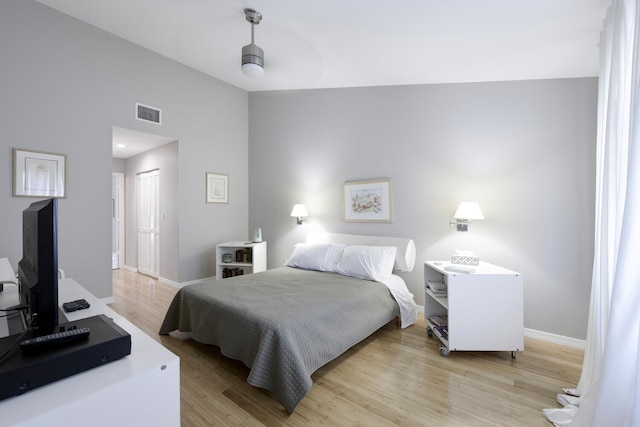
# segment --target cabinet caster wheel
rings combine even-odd
[[[429,337],[432,337],[433,336],[433,332],[431,328],[427,328],[427,331],[426,332]]]
[[[450,355],[450,351],[443,345],[440,345],[439,348],[439,350],[442,356],[445,357],[449,356]]]

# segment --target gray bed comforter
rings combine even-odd
[[[399,315],[399,307],[384,284],[330,273],[284,267],[254,274],[187,286],[181,289],[172,301],[160,330],[161,335],[175,330],[190,332],[193,339],[202,343],[216,345],[226,357],[242,361],[250,370],[247,383],[270,391],[290,414],[312,386],[312,373],[356,344]]]

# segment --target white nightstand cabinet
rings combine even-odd
[[[485,262],[472,267],[475,271],[471,273],[453,272],[449,268],[461,267],[446,261],[424,261],[424,280],[425,294],[424,317],[427,324],[427,332],[429,336],[435,335],[441,340],[440,351],[443,356],[448,356],[450,351],[511,351],[514,358],[516,351],[524,351],[523,300],[523,275]],[[427,288],[429,281],[444,283],[447,287],[447,296],[437,296]],[[446,336],[430,318],[444,315],[448,318]]]
[[[266,241],[256,243],[250,242],[234,241],[230,241],[216,245],[216,279],[220,279],[240,274],[250,274],[265,271],[267,264],[267,246]],[[224,273],[226,268],[231,275],[227,277]],[[243,251],[246,255],[242,256],[238,251]],[[229,260],[225,263],[225,257]]]

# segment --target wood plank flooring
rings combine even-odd
[[[313,386],[292,415],[288,415],[269,392],[250,386],[246,381],[249,370],[242,363],[223,357],[217,347],[200,344],[179,334],[161,336],[157,333],[166,311],[177,289],[150,277],[124,270],[113,270],[114,302],[112,308],[180,357],[181,375],[181,426],[300,426],[319,425],[354,426],[550,426],[542,413],[542,408],[558,407],[555,398],[563,387],[575,387],[579,378],[584,351],[525,338],[525,351],[512,358],[510,352],[452,352],[448,358],[439,354],[437,338],[427,337],[423,319],[403,330],[391,322],[368,338],[313,374]]]

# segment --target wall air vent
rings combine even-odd
[[[136,119],[161,125],[161,110],[157,108],[148,106],[136,102]]]

